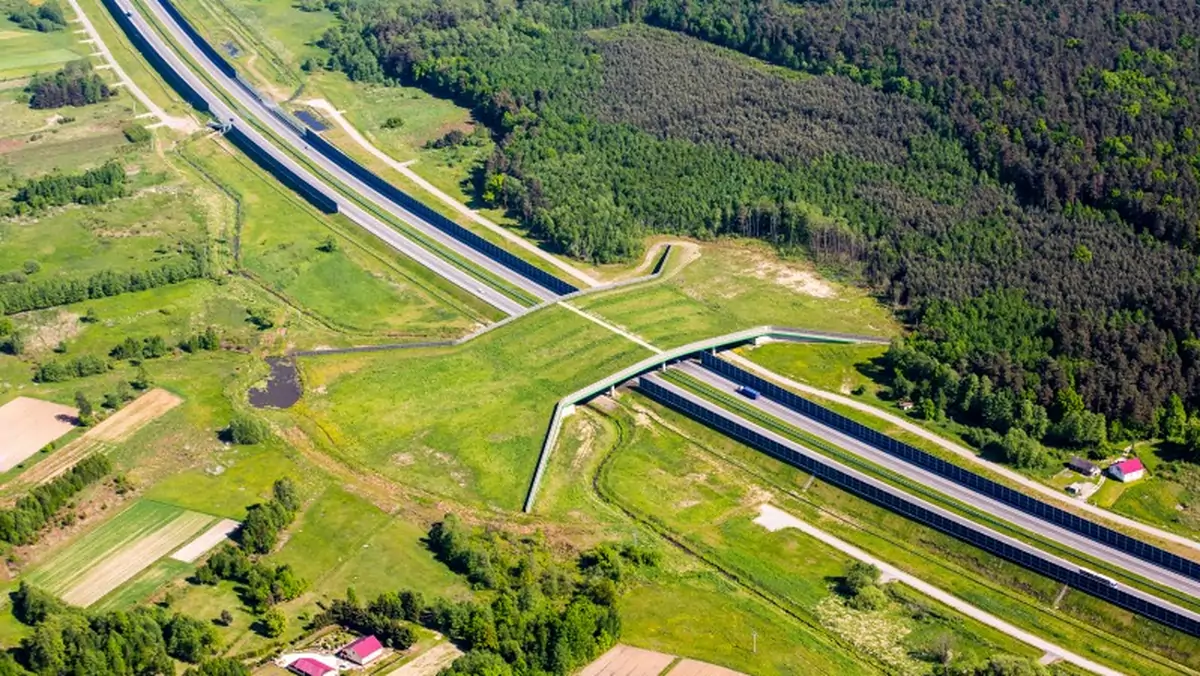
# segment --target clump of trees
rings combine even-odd
[[[193,353],[201,351],[214,351],[220,349],[220,333],[213,327],[209,326],[204,331],[188,337],[181,341],[179,345],[180,349],[188,353]]]
[[[24,90],[30,95],[29,106],[35,109],[49,109],[70,106],[78,107],[105,101],[115,96],[116,92],[96,73],[88,59],[69,62],[60,70],[52,74],[36,74],[30,81]]]
[[[81,355],[65,361],[52,361],[40,364],[35,369],[33,380],[40,383],[48,383],[59,382],[96,375],[107,372],[111,367],[107,361],[100,357],[92,355]]]
[[[841,584],[841,589],[847,599],[848,604],[855,609],[866,611],[872,611],[884,608],[888,602],[887,594],[880,586],[880,570],[874,565],[864,562],[855,562],[848,567]]]
[[[239,532],[239,542],[247,552],[255,554],[265,554],[270,552],[277,543],[280,533],[293,521],[300,506],[299,498],[293,481],[286,477],[275,481],[272,490],[272,498],[265,503],[258,503],[248,508],[247,515]]]
[[[72,203],[81,204],[100,204],[125,196],[127,192],[127,174],[122,164],[116,160],[109,160],[101,166],[74,174],[54,173],[31,179],[20,185],[12,199],[12,208],[14,215],[40,211],[53,207]]]
[[[21,1],[13,3],[8,16],[9,20],[17,24],[24,29],[42,32],[52,32],[62,30],[66,27],[67,23],[61,8],[57,0],[48,0],[36,6],[31,3]]]
[[[244,414],[237,414],[231,420],[227,432],[230,442],[240,445],[252,445],[264,442],[271,437],[270,427],[263,421],[256,417]]]
[[[156,359],[165,356],[169,351],[166,341],[161,335],[154,335],[138,339],[130,336],[110,350],[109,357],[120,360],[131,360]]]
[[[34,372],[33,381],[40,383],[48,383],[61,382],[96,375],[107,372],[111,365],[103,358],[92,355],[82,355],[63,361],[54,360],[37,365]]]
[[[214,626],[204,621],[157,607],[139,607],[129,611],[91,613],[69,606],[23,581],[11,595],[13,616],[33,628],[30,634],[21,640],[20,648],[12,653],[0,653],[0,674],[110,674],[117,676],[176,673],[172,658],[197,665],[185,673],[201,676],[248,676],[249,670],[234,660],[213,657],[221,646]]]
[[[112,471],[112,464],[108,457],[101,453],[85,458],[65,473],[47,483],[37,486],[28,494],[20,498],[12,508],[0,510],[0,541],[15,545],[28,544],[36,540],[40,532],[55,516],[65,506],[82,490],[98,481]]]

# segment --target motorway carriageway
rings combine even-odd
[[[219,65],[209,60],[208,53],[193,41],[190,37],[165,9],[159,0],[143,0],[160,25],[167,30],[176,44],[186,50],[193,61],[205,69],[208,76],[219,84],[225,95],[237,102],[246,113],[252,116],[258,124],[267,129],[298,153],[368,201],[417,230],[427,237],[466,260],[542,301],[548,301],[557,298],[557,294],[463,243],[398,205],[307,144],[298,130],[278,118],[271,106],[250,92],[237,80],[228,76]]]
[[[679,363],[679,370],[711,387],[738,397],[746,404],[807,433],[822,439],[869,462],[1023,529],[1040,535],[1052,541],[1128,571],[1145,579],[1196,598],[1200,598],[1200,582],[1161,567],[1051,523],[970,489],[858,440],[764,397],[751,400],[737,393],[740,385],[694,362]]]
[[[1069,570],[1079,570],[1081,565],[1045,552],[1025,542],[998,532],[966,517],[937,506],[890,484],[861,472],[763,427],[696,394],[653,374],[641,376],[662,388],[698,406],[745,427],[801,454],[807,456],[887,492],[900,497],[907,502],[937,513],[947,519],[966,526],[972,530],[1004,542],[1013,547],[1022,550],[1030,556]],[[1127,585],[1120,585],[1121,591],[1144,600],[1148,604],[1157,606],[1200,622],[1200,614],[1172,603],[1158,596]],[[1036,527],[1026,526],[1029,530],[1043,531],[1049,526],[1039,522]],[[761,409],[771,414],[784,417],[764,404]],[[968,504],[975,504],[982,500],[976,495]],[[721,390],[736,391],[736,385],[732,389],[722,386]],[[691,375],[697,375],[694,370],[684,368]],[[713,374],[718,382],[725,379]],[[762,402],[762,397],[750,403]],[[695,369],[705,370],[696,365]],[[713,382],[706,378],[705,383]]]
[[[470,294],[509,315],[521,314],[525,310],[523,306],[469,273],[414,242],[390,226],[364,210],[303,167],[287,154],[278,149],[218,97],[165,42],[129,0],[114,0],[117,7],[124,12],[140,35],[159,54],[172,70],[204,99],[214,117],[235,127],[265,153],[299,176],[301,180],[319,188],[338,205],[339,212],[393,248]]]

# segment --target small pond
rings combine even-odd
[[[250,388],[248,395],[250,404],[256,408],[274,408],[285,409],[291,407],[302,397],[303,389],[299,376],[298,370],[293,359],[286,357],[271,357],[266,359],[270,369],[270,374],[264,388]]]

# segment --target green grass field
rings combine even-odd
[[[664,282],[585,297],[575,303],[582,308],[592,311],[663,348],[754,326],[768,324],[889,336],[898,330],[887,311],[862,291],[827,282],[801,264],[787,264],[763,247],[744,242],[704,246],[701,257]]]
[[[239,200],[241,263],[271,289],[311,310],[333,326],[358,333],[376,333],[396,338],[460,335],[470,324],[469,317],[432,294],[424,280],[408,270],[416,265],[394,253],[383,260],[331,228],[328,218],[318,214],[294,194],[267,177],[244,156],[227,152],[212,143],[195,146],[195,154],[206,169],[229,187]],[[317,249],[330,237],[338,244],[336,250],[327,252]]]
[[[69,30],[46,33],[21,29],[16,24],[9,22],[6,16],[0,19],[0,80],[5,80],[26,77],[37,72],[43,72],[56,69],[66,62],[86,57],[90,52],[87,45],[79,44],[78,37]]]
[[[327,440],[327,452],[357,466],[368,468],[394,480],[444,494],[515,509],[521,504],[554,403],[564,394],[648,355],[645,349],[561,308],[549,308],[474,340],[461,348],[401,351],[380,354],[303,359],[302,365],[308,389],[304,399],[289,412],[313,437]]]

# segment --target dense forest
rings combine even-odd
[[[1181,2],[999,4],[932,0],[917,3],[579,0],[567,3],[392,2],[341,0],[328,4],[343,21],[319,40],[329,57],[317,66],[342,70],[355,80],[411,83],[470,106],[498,140],[496,151],[476,175],[478,196],[508,209],[550,245],[577,257],[605,261],[630,257],[648,232],[759,237],[861,275],[917,329],[887,362],[898,396],[919,395],[932,416],[950,415],[1001,436],[1016,428],[1034,440],[1089,447],[1131,435],[1155,434],[1173,393],[1192,411],[1200,410],[1200,285],[1196,257],[1198,142],[1193,138],[1194,95],[1196,6]],[[989,406],[963,399],[974,382],[987,389]]]
[[[29,106],[35,109],[49,109],[67,106],[84,106],[107,100],[116,95],[116,90],[110,87],[94,70],[90,62],[85,59],[67,63],[63,68],[53,74],[38,74],[31,78],[25,90],[29,95]]]

